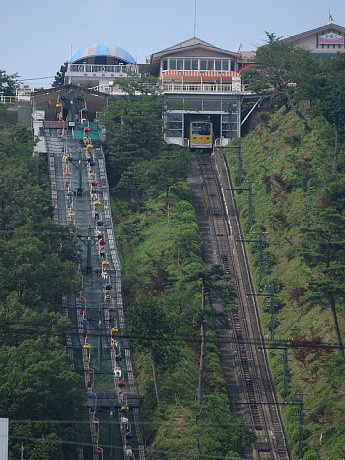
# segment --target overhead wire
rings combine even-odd
[[[319,341],[305,340],[306,341],[289,339],[279,339],[263,341],[260,338],[256,339],[254,338],[250,340],[241,340],[240,343],[250,345],[257,346],[261,348],[294,348],[327,349],[331,350],[335,349],[339,349],[339,345],[334,343],[327,343]],[[71,328],[59,333],[58,329],[61,328],[59,325],[53,326],[44,325],[18,326],[18,330],[8,323],[0,325],[0,331],[7,332],[11,332],[22,336],[28,334],[29,338],[32,338],[34,333],[38,339],[40,333],[50,334],[55,337],[75,336],[80,337],[80,334],[77,328]],[[116,334],[117,339],[126,339],[165,342],[188,342],[192,343],[200,341],[200,336],[183,335],[159,336],[132,334]],[[231,337],[219,339],[215,336],[208,336],[205,341],[212,342],[234,344],[238,343],[237,339]],[[91,330],[87,331],[87,337],[108,337],[109,335],[104,332],[98,332],[97,329]],[[98,318],[88,320],[89,323],[94,321],[97,322]],[[98,311],[95,307],[94,312]],[[56,327],[56,331],[53,329]]]
[[[201,458],[220,459],[224,460],[224,455],[214,455],[201,453],[197,448],[195,451],[188,451],[168,450],[153,448],[148,449],[144,447],[145,452],[153,452],[166,455],[177,455],[184,459],[188,456],[189,457]],[[0,434],[0,438],[4,438],[15,439],[19,441],[31,441],[35,442],[39,441],[43,443],[45,442],[53,444],[62,444],[79,446],[83,446],[92,448],[94,444],[83,442],[71,441],[60,439],[62,440],[56,440],[34,437],[27,436],[11,435],[7,436]],[[123,450],[123,445],[120,446],[116,445],[111,445],[102,443],[99,447],[106,448],[111,448],[119,450]],[[132,451],[139,451],[139,448],[132,447]]]

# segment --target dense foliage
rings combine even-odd
[[[52,87],[60,87],[64,85],[64,81],[66,72],[68,67],[68,63],[67,61],[65,62],[60,67],[60,69],[56,74],[54,78],[54,82],[52,83]]]
[[[261,72],[251,70],[248,80],[252,84],[266,86],[266,96],[270,96],[271,104],[252,121],[252,131],[241,143],[240,154],[230,147],[227,153],[233,178],[241,183],[244,179],[252,184],[255,222],[248,235],[259,242],[251,244],[251,257],[258,286],[264,291],[270,286],[280,286],[275,296],[262,301],[264,322],[271,339],[289,339],[294,347],[284,356],[284,351],[272,351],[271,356],[273,373],[281,396],[287,403],[285,414],[288,419],[288,431],[293,451],[304,459],[343,458],[345,442],[344,417],[345,402],[343,337],[345,329],[345,283],[344,278],[345,220],[345,167],[343,127],[345,88],[344,84],[345,58],[344,54],[326,62],[311,61],[308,53],[276,39],[272,39],[259,55],[257,65]],[[245,229],[248,221],[248,200],[243,192],[237,196]],[[265,74],[270,83],[264,82]]]
[[[81,378],[71,370],[69,357],[64,347],[64,330],[70,327],[69,321],[61,312],[61,296],[74,291],[80,284],[77,268],[78,254],[74,239],[66,230],[52,223],[50,197],[44,161],[32,157],[33,145],[31,135],[26,129],[16,126],[0,135],[0,161],[2,165],[0,184],[0,220],[1,224],[0,249],[0,417],[8,417],[10,421],[10,459],[20,458],[20,447],[23,441],[25,458],[29,460],[72,459],[76,458],[75,442],[79,435],[78,425],[52,423],[56,420],[72,420],[81,416],[81,404],[84,392]]]
[[[0,70],[0,93],[2,93],[6,96],[12,96],[16,94],[16,90],[15,87],[18,81],[18,74],[16,73],[17,74],[8,75],[5,70]]]
[[[236,415],[231,412],[216,341],[215,328],[215,314],[206,300],[204,308],[203,293],[214,292],[222,298],[224,312],[231,307],[234,300],[232,285],[221,267],[204,267],[201,255],[201,243],[186,177],[191,157],[186,150],[162,142],[161,100],[154,95],[143,95],[115,101],[104,113],[104,122],[107,132],[107,150],[108,172],[112,186],[113,206],[117,237],[120,244],[124,269],[124,288],[128,329],[134,347],[138,386],[143,400],[143,433],[148,443],[150,459],[186,460],[207,455],[238,459],[253,438]],[[200,332],[202,324],[205,330],[206,344],[205,357],[200,347]],[[202,354],[205,363],[200,365]]]

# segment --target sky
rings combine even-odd
[[[196,23],[195,36],[223,49],[234,51],[242,44],[242,50],[253,50],[265,42],[265,31],[273,32],[278,36],[286,37],[307,31],[327,24],[330,10],[334,23],[345,27],[345,0],[245,0],[174,0],[170,2],[166,0],[58,0],[18,0],[13,4],[9,1],[3,2],[0,11],[1,24],[0,29],[0,69],[9,74],[17,73],[26,85],[48,87],[62,64],[80,47],[96,43],[107,43],[125,48],[140,63],[144,63],[151,54],[194,36],[195,6],[196,1]]]

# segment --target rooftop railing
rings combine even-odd
[[[178,83],[171,83],[163,82],[161,88],[162,92],[209,92],[213,93],[232,92],[244,92],[245,90],[244,85],[238,84],[229,84],[231,83],[223,84],[218,83],[212,84],[208,84],[190,83],[186,84]]]
[[[17,101],[17,97],[15,96],[7,96],[0,94],[0,104],[6,104],[4,105],[11,104],[15,104]]]
[[[138,66],[134,64],[126,65],[111,65],[77,64],[69,64],[68,67],[67,73],[71,72],[86,73],[99,73],[122,74],[126,74],[132,72],[138,73]]]

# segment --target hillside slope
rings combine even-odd
[[[342,338],[345,328],[344,300],[345,286],[342,275],[344,268],[344,206],[345,188],[344,161],[340,153],[338,174],[336,180],[332,177],[334,134],[329,124],[321,117],[308,117],[310,131],[306,134],[301,123],[294,113],[281,108],[277,113],[262,113],[254,130],[242,140],[241,147],[234,145],[227,150],[227,157],[234,183],[245,190],[251,182],[253,191],[253,213],[254,222],[248,234],[254,242],[250,244],[251,258],[258,288],[270,295],[260,297],[266,339],[290,339],[294,347],[289,347],[287,355],[281,350],[272,350],[270,356],[278,390],[287,403],[285,412],[292,451],[303,452],[303,459],[342,459],[345,454],[345,386],[344,381],[345,371]],[[248,191],[237,192],[237,200],[241,214],[244,228],[248,229]],[[333,347],[325,347],[326,342]]]

